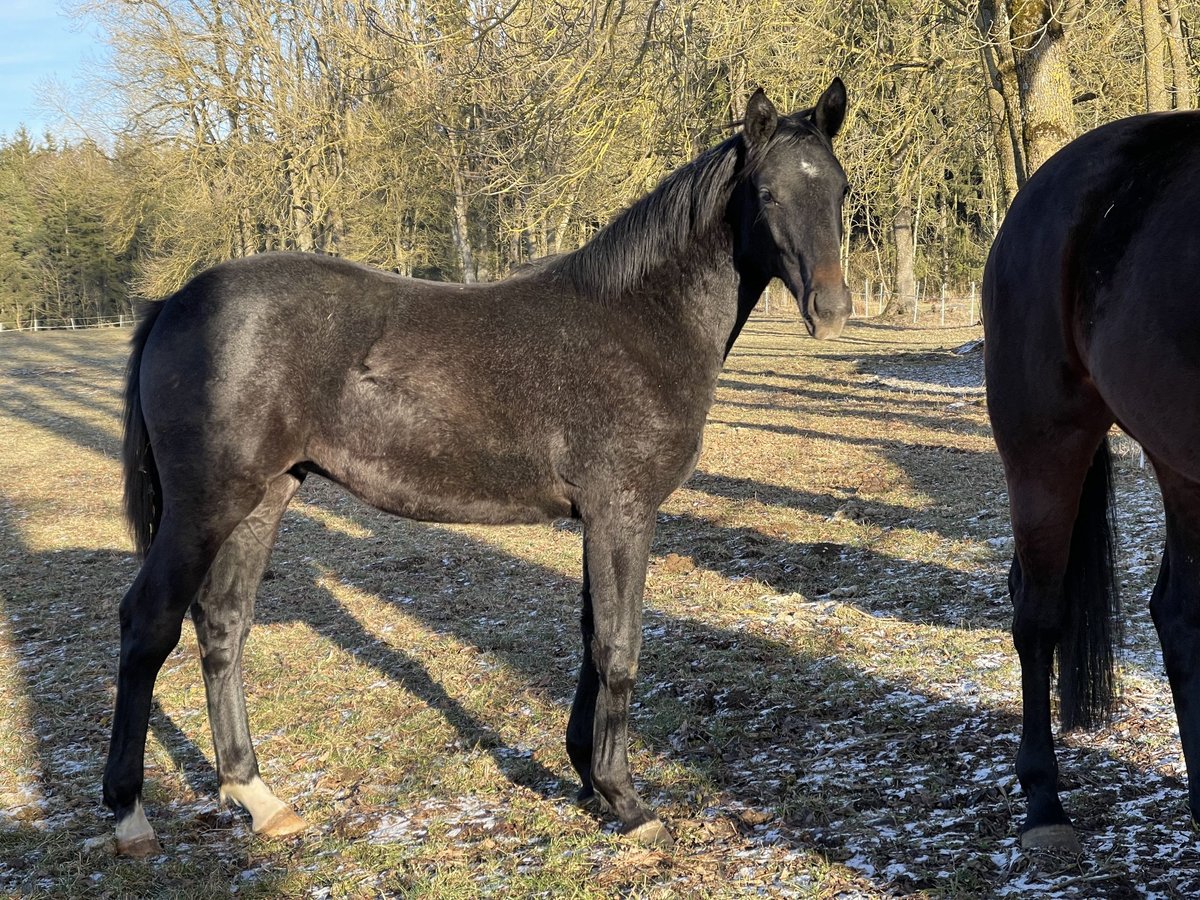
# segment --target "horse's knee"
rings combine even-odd
[[[1015,603],[1020,593],[1022,582],[1022,571],[1020,565],[1019,559],[1014,555],[1010,568],[1008,578],[1008,588],[1010,599]]]
[[[196,604],[192,613],[203,662],[206,667],[219,670],[237,661],[240,657],[242,648],[249,631],[249,622],[245,617],[238,615],[226,615],[216,616]]]
[[[1062,623],[1053,621],[1028,609],[1022,609],[1023,604],[1018,604],[1013,618],[1012,633],[1014,647],[1023,658],[1031,654],[1038,654],[1056,646],[1060,638],[1062,630]]]
[[[120,662],[123,667],[147,667],[157,671],[179,642],[182,628],[182,618],[177,619],[159,616],[150,619],[141,619],[134,617],[122,630]]]
[[[1166,617],[1162,617],[1163,624],[1158,627],[1165,671],[1174,690],[1178,686],[1186,690],[1197,674],[1200,663],[1200,628],[1180,617],[1171,617],[1169,622]]]
[[[640,647],[621,642],[594,638],[591,647],[594,663],[602,684],[611,691],[631,690],[637,674]]]

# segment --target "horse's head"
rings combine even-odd
[[[846,93],[842,81],[835,79],[813,108],[782,117],[760,89],[749,98],[744,123],[745,167],[732,201],[735,262],[740,273],[765,279],[778,276],[795,296],[808,332],[818,339],[838,337],[851,311],[851,298],[843,277],[839,254],[842,234],[842,205],[848,189],[846,176],[833,152],[831,141],[845,119]]]

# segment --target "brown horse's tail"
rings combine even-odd
[[[1072,535],[1067,572],[1064,581],[1066,621],[1058,653],[1060,715],[1064,729],[1090,728],[1109,721],[1118,693],[1118,686],[1114,670],[1114,643],[1121,639],[1120,603],[1114,572],[1112,461],[1106,437],[1097,450],[1085,479],[1079,508]]]
[[[142,409],[140,382],[142,356],[147,340],[162,309],[161,302],[144,305],[131,342],[132,348],[127,368],[124,398],[124,434],[122,455],[124,479],[124,509],[138,555],[144,558],[159,527],[162,514],[159,476]]]

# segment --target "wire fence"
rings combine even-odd
[[[946,284],[935,286],[923,281],[917,284],[912,310],[905,318],[914,325],[959,327],[979,324],[981,314],[977,284],[972,282],[968,291],[960,293]],[[865,279],[861,290],[852,290],[853,316],[860,318],[872,318],[883,314],[895,297],[894,293],[881,282],[875,284]]]
[[[34,319],[16,326],[0,323],[0,333],[5,333],[92,329],[97,328],[121,328],[134,325],[135,318],[131,313],[112,316],[84,317],[70,317],[59,319]]]
[[[972,283],[965,293],[956,293],[947,285],[939,285],[935,293],[930,286],[920,282],[911,310],[903,316],[898,315],[890,321],[899,324],[905,323],[927,327],[961,327],[979,324],[981,313],[977,284]],[[870,319],[883,315],[896,296],[894,292],[881,283],[874,284],[866,280],[860,289],[851,291],[853,319]],[[782,309],[784,305],[795,302],[782,284],[773,281],[763,299],[764,311],[768,314],[774,309]]]
[[[980,314],[977,286],[972,283],[966,296],[953,294],[944,283],[934,291],[924,282],[917,284],[917,291],[911,314],[904,319],[914,325],[956,327],[975,325],[979,322]],[[134,324],[135,318],[131,313],[110,316],[40,319],[36,318],[18,326],[0,324],[0,333],[75,330],[102,328],[123,328]],[[853,318],[873,318],[883,314],[895,296],[883,283],[864,282],[861,290],[852,290]],[[768,314],[775,304],[787,302],[790,297],[781,285],[772,284],[765,296],[765,310]]]

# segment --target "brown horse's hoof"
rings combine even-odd
[[[1035,827],[1023,833],[1021,837],[1021,846],[1027,850],[1046,850],[1069,853],[1079,856],[1082,852],[1082,848],[1072,826],[1064,824],[1051,825]]]
[[[255,829],[255,833],[267,837],[280,838],[290,836],[306,830],[310,827],[307,822],[288,807],[285,806],[260,827]]]
[[[644,846],[666,851],[673,849],[675,843],[671,835],[661,820],[653,819],[623,831],[624,836],[632,841]]]
[[[151,834],[128,840],[117,839],[116,844],[116,851],[118,855],[136,859],[142,859],[159,855],[164,851],[155,836]]]

